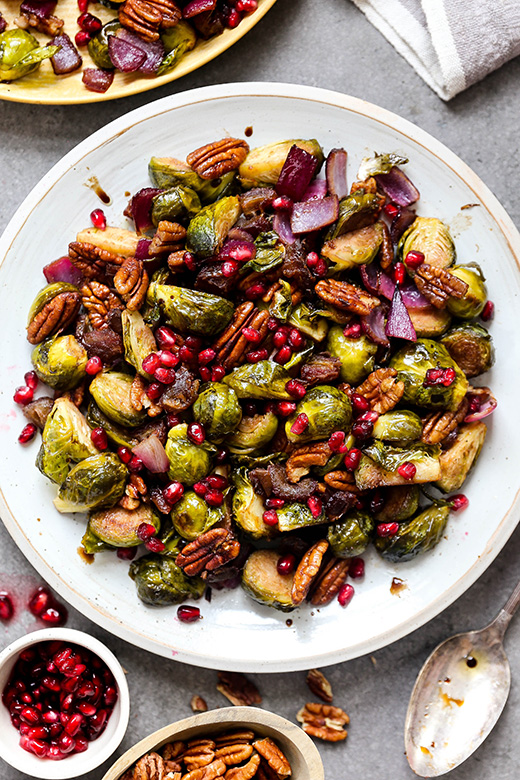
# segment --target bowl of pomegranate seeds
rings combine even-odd
[[[70,629],[44,629],[21,637],[0,653],[0,756],[17,769],[33,777],[56,780],[76,777],[94,769],[111,756],[125,735],[129,717],[129,692],[122,667],[109,649],[95,638],[81,631]]]
[[[238,670],[303,668],[353,657],[395,640],[439,612],[476,579],[515,527],[520,440],[507,434],[518,407],[508,367],[520,358],[520,344],[509,338],[516,316],[518,233],[489,191],[452,153],[422,131],[383,110],[341,95],[303,87],[253,84],[216,86],[168,98],[124,116],[74,149],[31,194],[2,237],[0,325],[5,333],[6,382],[0,400],[9,445],[0,452],[4,521],[18,544],[55,590],[103,627],[145,648],[187,662]],[[83,185],[95,174],[111,200],[102,207],[95,192]],[[390,587],[395,576],[405,582],[397,597]]]

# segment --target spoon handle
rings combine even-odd
[[[518,582],[515,588],[505,604],[491,624],[498,631],[502,638],[514,614],[520,606],[520,582]]]

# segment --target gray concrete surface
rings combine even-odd
[[[246,38],[215,61],[182,80],[139,96],[88,107],[43,107],[0,102],[0,231],[28,192],[58,159],[87,135],[127,111],[173,92],[218,82],[257,80],[303,83],[343,91],[381,105],[413,121],[444,142],[476,170],[520,226],[520,161],[518,135],[520,84],[520,57],[446,105],[438,98],[347,0],[281,0]],[[454,632],[486,624],[513,588],[519,573],[520,533],[518,529],[497,559],[475,585],[443,614],[401,641],[366,657],[332,667],[327,672],[334,686],[335,700],[352,716],[348,742],[337,745],[319,745],[328,779],[409,780],[413,775],[403,753],[402,729],[409,693],[422,662],[437,643]],[[158,727],[190,714],[189,702],[193,693],[201,693],[212,707],[226,704],[215,689],[216,673],[159,659],[109,635],[72,610],[69,625],[93,632],[116,652],[127,670],[133,705],[130,726],[119,752]],[[451,773],[452,780],[517,780],[519,763],[518,718],[520,703],[520,620],[515,620],[505,641],[511,662],[513,683],[508,706],[490,738],[466,763]],[[291,719],[307,696],[303,673],[256,676],[256,681],[264,696],[264,706]],[[0,587],[11,585],[21,593],[41,581],[10,539],[2,525],[0,529]],[[21,615],[7,628],[0,626],[1,645],[31,627]],[[0,777],[4,780],[23,780],[27,778],[0,760]],[[99,780],[107,766],[89,774],[87,780]]]

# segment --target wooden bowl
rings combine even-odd
[[[231,728],[243,727],[252,729],[260,736],[268,736],[275,740],[290,762],[293,780],[324,780],[324,770],[318,750],[314,744],[301,728],[274,713],[253,707],[238,706],[213,710],[181,720],[162,728],[140,741],[120,757],[104,776],[103,780],[119,780],[125,772],[145,754],[158,749],[171,740],[182,740],[224,732]]]

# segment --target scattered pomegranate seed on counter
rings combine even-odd
[[[32,387],[26,386],[21,386],[16,389],[12,399],[18,404],[24,406],[31,402],[34,396],[34,391]]]
[[[34,437],[37,431],[37,426],[32,423],[27,423],[24,427],[18,437],[19,444],[25,444],[31,441]]]
[[[12,599],[9,593],[3,590],[0,594],[0,620],[4,621],[8,621],[12,618],[14,613],[14,609]]]

